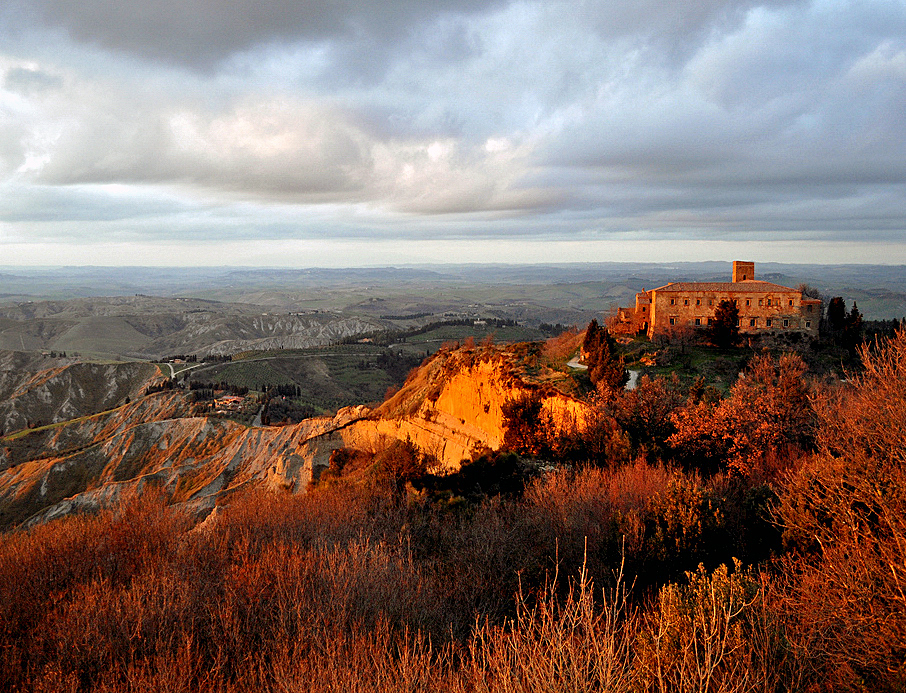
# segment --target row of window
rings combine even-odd
[[[758,298],[758,306],[763,307],[778,307],[782,305],[782,299],[768,298]],[[670,298],[670,306],[676,306],[678,301],[682,300],[684,306],[690,306],[693,299],[685,298],[684,299]],[[707,299],[696,298],[694,306],[702,306],[704,301],[707,300],[707,306],[714,306],[715,299],[711,298]],[[745,305],[748,307],[752,305],[752,299],[745,299]],[[794,299],[788,299],[788,307],[794,307]],[[813,307],[808,304],[807,309],[810,313]]]
[[[683,299],[671,298],[670,303],[671,306],[676,305],[679,300],[683,300],[683,305],[688,306],[690,305],[690,300],[692,299],[687,298]],[[703,304],[704,299],[698,298],[695,301],[695,305],[698,306],[704,305]],[[714,306],[715,299],[711,298],[707,299],[707,306]]]
[[[780,319],[765,318],[765,327],[770,328],[779,328],[782,321],[782,327],[789,327],[790,322],[789,319]],[[701,326],[705,325],[710,326],[713,324],[713,318],[704,318],[696,317],[694,320],[694,326]],[[749,327],[758,327],[758,318],[749,318],[748,323]],[[679,320],[677,317],[669,317],[669,324],[673,326],[677,325]],[[811,321],[805,321],[805,329],[811,329]],[[737,327],[741,327],[741,322],[737,319]]]

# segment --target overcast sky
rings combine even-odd
[[[391,0],[3,0],[0,4],[0,264],[346,265],[460,261],[726,260],[906,263],[906,0],[747,0],[625,1]]]

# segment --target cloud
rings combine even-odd
[[[71,123],[62,123],[52,145],[36,167],[34,179],[44,185],[59,186],[112,184],[173,185],[220,194],[221,199],[251,199],[301,203],[369,203],[392,210],[426,214],[519,210],[546,206],[557,194],[547,191],[520,189],[519,179],[527,152],[495,139],[490,146],[474,146],[454,139],[382,138],[356,122],[352,114],[321,104],[289,99],[252,99],[234,104],[221,111],[207,112],[196,104],[167,111],[124,106],[115,99],[105,108],[94,108]]]
[[[52,156],[39,175],[40,182],[59,185],[120,182],[137,183],[176,183],[207,188],[266,195],[291,195],[299,198],[352,192],[360,186],[361,168],[367,165],[367,145],[361,132],[337,111],[316,104],[282,100],[261,102],[255,101],[236,103],[226,110],[210,113],[201,109],[176,106],[173,110],[116,108],[93,110],[60,137]]]
[[[303,204],[370,204],[376,208],[419,214],[445,214],[518,211],[548,207],[561,195],[558,191],[533,189],[520,183],[532,147],[502,137],[475,142],[456,137],[436,137],[430,127],[385,129],[375,124],[371,105],[348,105],[337,99],[306,98],[281,92],[222,89],[205,84],[201,90],[170,88],[167,78],[143,80],[140,87],[113,77],[97,78],[73,73],[54,81],[60,87],[38,99],[19,99],[21,113],[10,121],[8,166],[17,165],[20,177],[44,186],[103,186],[113,184],[144,186],[176,186],[202,197],[213,195],[218,204],[239,200]],[[13,66],[7,74],[20,75],[25,69]]]
[[[7,71],[4,80],[4,89],[28,96],[34,94],[59,89],[64,83],[60,76],[41,71],[42,70],[26,67],[15,67]]]
[[[762,225],[792,230],[903,226],[906,141],[899,133],[906,132],[906,82],[899,71],[900,51],[878,19],[888,8],[873,12],[851,5],[846,13],[819,2],[810,5],[753,9],[733,30],[708,37],[678,72],[656,61],[640,59],[635,71],[639,87],[625,81],[573,105],[543,144],[541,151],[547,165],[570,170],[570,186],[579,192],[580,206],[603,209],[634,223],[733,228]]]
[[[652,233],[678,238],[749,237],[888,237],[906,225],[906,10],[900,0],[704,0],[687,3],[541,0],[447,0],[441,3],[401,2],[176,2],[13,0],[0,15],[0,178],[23,194],[0,206],[0,219],[51,234],[55,218],[72,235],[96,218],[98,233],[258,237],[502,237],[599,238]]]
[[[208,68],[234,53],[244,51],[263,43],[304,41],[309,42],[334,41],[345,43],[388,44],[404,35],[413,27],[425,23],[442,14],[481,11],[496,4],[494,0],[443,0],[427,3],[416,0],[293,0],[223,0],[212,2],[204,0],[122,0],[112,3],[107,0],[31,0],[19,2],[22,13],[48,25],[65,29],[75,40],[96,44],[104,48],[131,53],[157,60]]]

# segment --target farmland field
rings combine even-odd
[[[489,337],[496,343],[506,343],[541,340],[545,338],[544,333],[537,329],[528,327],[518,326],[470,325],[443,325],[424,333],[405,337],[404,341],[397,342],[392,345],[394,349],[422,356],[435,353],[442,345],[448,342],[464,341],[472,337],[478,343]]]
[[[413,355],[366,344],[361,345],[346,345],[314,350],[286,350],[252,354],[233,362],[204,366],[192,371],[189,378],[205,382],[225,383],[260,391],[265,387],[284,385],[297,385],[301,390],[300,403],[310,405],[323,414],[344,406],[381,401],[389,387],[399,387],[412,367],[417,366],[421,359]]]

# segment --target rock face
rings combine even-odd
[[[113,411],[0,440],[0,526],[44,521],[73,511],[93,508],[150,482],[164,487],[176,502],[202,515],[239,488],[258,483],[302,493],[329,463],[331,452],[342,447],[376,452],[393,440],[409,440],[436,457],[440,464],[453,470],[476,450],[500,447],[505,433],[502,409],[508,400],[533,390],[539,393],[554,420],[566,425],[584,415],[583,403],[554,391],[538,390],[515,376],[508,353],[491,349],[442,351],[411,375],[401,390],[375,410],[362,406],[342,409],[333,417],[314,418],[285,427],[249,427],[223,419],[190,416],[185,393],[165,392],[143,397]]]
[[[131,362],[107,364],[75,363],[62,359],[38,359],[22,352],[0,352],[0,436],[32,425],[56,423],[103,411],[122,404],[126,398],[135,399],[145,386],[161,377],[158,368],[152,364]]]

